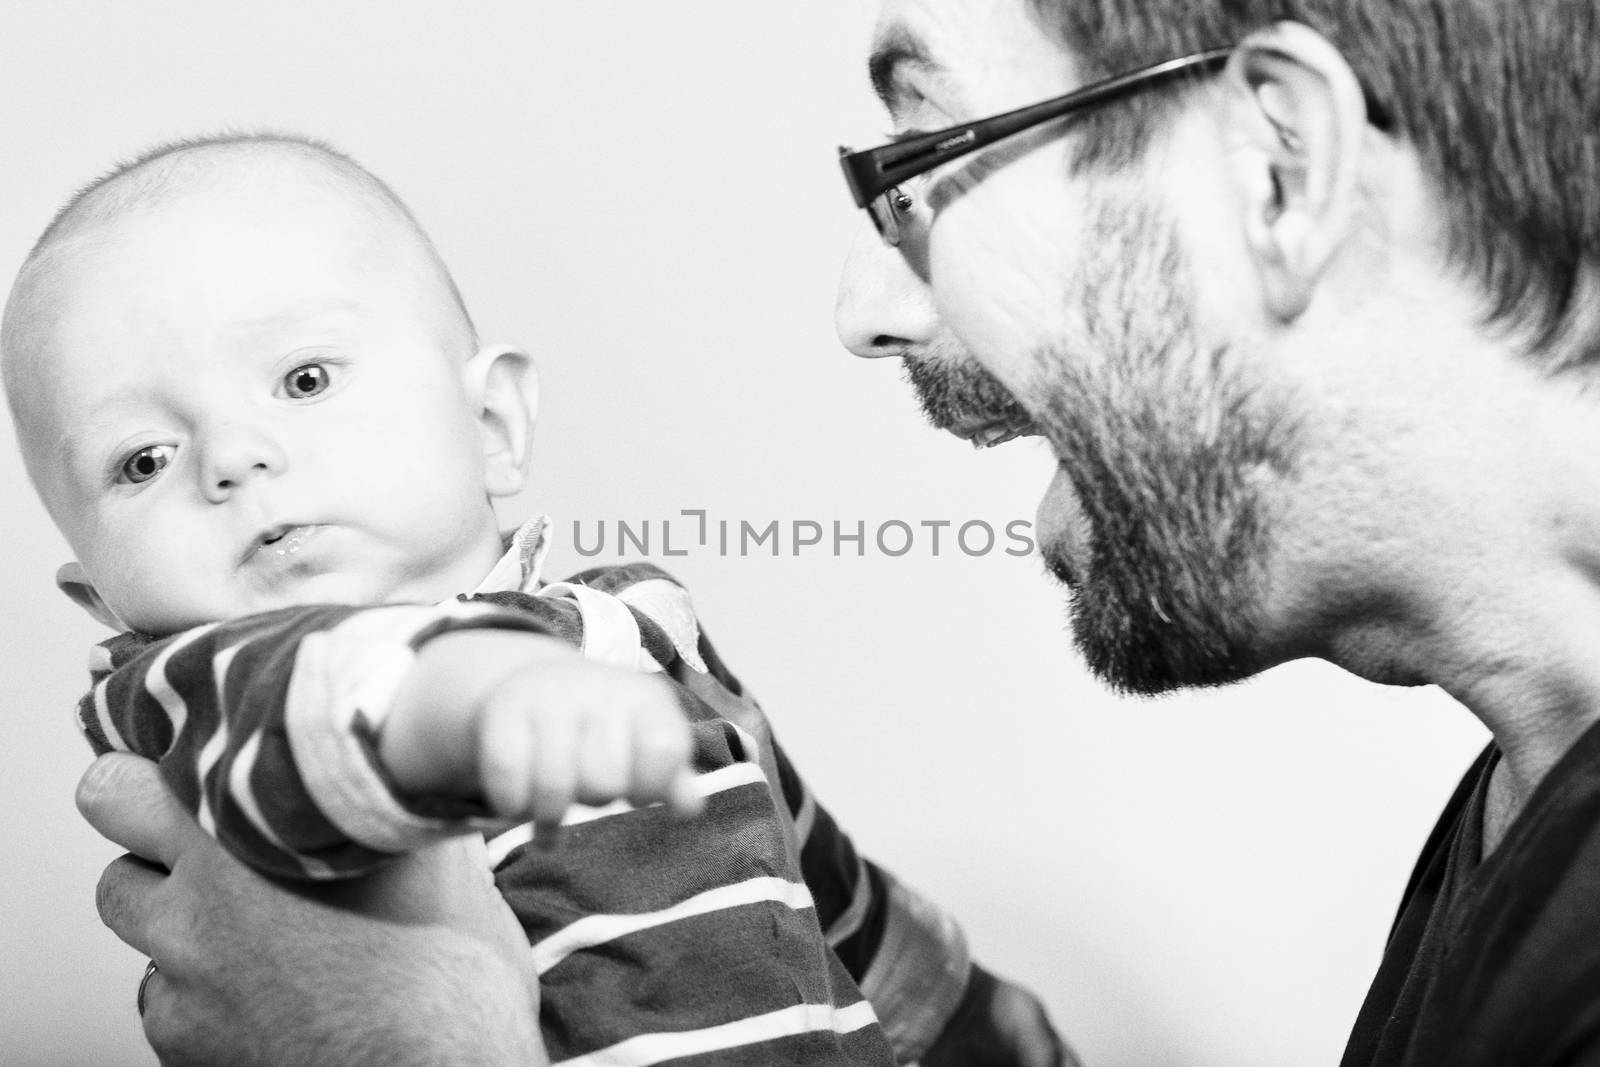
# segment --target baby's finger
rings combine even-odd
[[[529,802],[526,812],[539,824],[556,824],[575,799],[578,759],[580,715],[570,709],[571,697],[565,698],[565,703],[557,703],[549,693],[541,695],[540,713],[526,718],[531,728],[532,739],[526,771],[529,781]]]
[[[625,706],[619,706],[602,697],[598,706],[592,707],[583,720],[578,747],[577,776],[577,799],[588,804],[604,804],[629,795],[630,777],[632,759],[629,715]]]
[[[664,801],[681,814],[693,814],[700,809],[700,796],[692,789],[693,777],[691,765],[692,739],[689,724],[668,691],[662,688],[663,701],[641,710],[632,721],[633,782],[631,796],[636,803]]]
[[[528,815],[532,804],[532,773],[535,732],[532,721],[522,708],[508,700],[493,700],[485,706],[479,732],[479,771],[486,799],[493,811],[508,818]]]
[[[706,802],[704,794],[700,791],[698,778],[689,768],[684,768],[674,778],[669,786],[666,801],[669,810],[681,817],[692,817],[701,814],[704,810]]]

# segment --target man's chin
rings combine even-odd
[[[1073,586],[1069,604],[1069,621],[1074,643],[1092,674],[1115,691],[1129,695],[1154,696],[1185,689],[1218,687],[1241,681],[1260,671],[1247,647],[1222,645],[1215,634],[1183,632],[1153,613],[1148,615],[1106,605],[1102,591],[1090,585]]]

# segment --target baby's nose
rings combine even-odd
[[[280,474],[287,463],[284,452],[271,435],[258,428],[229,423],[213,431],[205,444],[201,474],[203,494],[213,503],[221,503],[230,497],[233,492],[258,477]]]

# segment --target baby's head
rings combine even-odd
[[[81,578],[63,586],[112,623],[157,634],[244,613],[312,602],[368,603],[438,600],[474,587],[499,556],[498,526],[490,500],[522,488],[536,387],[527,356],[506,347],[480,347],[454,284],[430,242],[392,191],[347,158],[315,143],[279,136],[245,136],[165,145],[91,185],[58,214],[25,262],[6,305],[0,348],[6,388],[29,476],[81,564]]]

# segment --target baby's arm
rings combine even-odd
[[[546,635],[563,630],[557,604],[537,613],[453,602],[442,606],[300,607],[202,627],[159,642],[126,635],[110,642],[94,689],[80,707],[80,721],[97,751],[120,749],[155,758],[177,798],[233,852],[262,870],[297,878],[343,878],[447,835],[506,824],[491,817],[477,773],[482,765],[501,802],[545,817],[565,793],[645,795],[664,784],[669,796],[681,798],[681,778],[659,770],[678,750],[687,759],[687,731],[670,692],[661,683],[580,661],[576,650]],[[533,760],[532,772],[552,764],[560,781],[548,791],[509,781],[506,772],[518,760],[495,739],[509,735],[524,747],[534,726],[517,727],[518,708],[536,723],[554,722]],[[642,744],[645,757],[618,778],[617,755],[590,758],[613,741]],[[396,740],[386,748],[403,766],[397,777],[384,765],[385,735],[395,710],[402,711]],[[441,776],[424,768],[431,745],[451,767]],[[675,728],[684,737],[679,750],[660,739]],[[549,685],[530,677],[537,669],[551,672]],[[547,701],[518,705],[517,692]],[[425,729],[435,714],[448,728]],[[437,794],[411,788],[426,781]]]
[[[691,788],[689,731],[675,697],[662,679],[585,660],[569,645],[555,638],[496,630],[463,630],[435,637],[420,650],[378,737],[378,757],[401,791],[410,795],[482,798],[497,815],[555,824],[571,803],[600,804],[623,798],[638,806],[662,800],[682,815],[697,812],[704,802]]]

